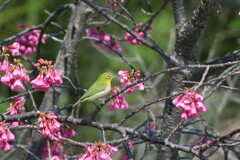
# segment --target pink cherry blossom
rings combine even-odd
[[[108,154],[104,151],[103,150],[97,153],[99,154],[96,155],[96,159],[101,160],[108,160],[112,159],[109,154]]]
[[[63,125],[60,129],[58,133],[57,134],[62,137],[67,138],[71,138],[75,136],[76,134],[76,133],[73,129],[66,125]]]
[[[111,39],[112,40],[108,41],[108,45],[110,46],[118,52],[122,52],[122,49],[119,45],[115,39],[111,38]],[[102,47],[108,51],[110,52],[114,52],[112,50],[107,47],[108,46],[103,45]]]
[[[7,135],[8,141],[14,141],[15,139],[15,137],[13,133],[8,129],[6,129],[6,133]]]
[[[112,50],[101,42],[102,41],[106,43],[109,46],[114,49],[118,52],[121,52],[122,50],[122,49],[114,38],[110,35],[102,31],[100,31],[100,29],[93,28],[90,28],[86,29],[86,35],[90,37],[96,38],[97,39],[101,41],[95,41],[93,39],[92,43],[95,45],[101,46],[103,48],[108,51],[113,52]]]
[[[14,141],[15,139],[15,137],[13,133],[7,128],[6,127],[5,123],[1,122],[0,123],[0,150],[3,151],[9,151],[11,148],[10,143],[9,145],[8,141]]]
[[[25,112],[25,109],[23,105],[24,97],[19,97],[13,100],[16,102],[12,103],[14,104],[10,103],[10,107],[6,110],[9,111],[10,116],[11,115],[20,114]],[[18,126],[22,123],[19,121],[15,121],[17,122],[9,122],[8,124],[12,126]]]
[[[32,31],[31,31],[25,34],[20,37],[19,37],[15,40],[20,44],[20,48],[19,49],[20,53],[23,57],[27,57],[31,55],[34,52],[36,52],[36,48],[38,44],[38,40],[40,36],[41,31],[39,30],[34,30]],[[41,43],[45,43],[46,38],[47,38],[46,34],[43,34],[41,41]],[[23,25],[19,26],[19,29],[23,29],[27,26],[26,25]],[[35,26],[31,26],[31,28],[33,27]]]
[[[118,74],[120,77],[120,82],[122,83],[122,87],[128,87],[126,86],[130,85],[136,81],[138,81],[140,76],[140,71],[135,71],[137,72],[132,71],[132,73],[128,73],[128,71],[120,70],[118,73]],[[143,83],[139,83],[129,88],[125,91],[127,94],[131,95],[134,90],[144,90],[144,86]]]
[[[64,76],[52,66],[52,61],[42,60],[44,59],[40,59],[39,58],[38,63],[35,64],[35,67],[40,67],[42,64],[41,70],[40,68],[40,73],[31,83],[33,88],[34,88],[41,91],[48,91],[50,87],[54,87],[63,83],[62,77]]]
[[[59,85],[63,83],[62,77],[64,76],[58,71],[54,68],[49,68],[51,69],[48,69],[45,77],[45,81],[51,86],[49,87],[56,87],[54,86]]]
[[[15,65],[11,64],[11,67],[9,69],[5,69],[8,70],[5,75],[1,77],[1,81],[5,84],[9,86],[11,90],[17,92],[22,90],[23,89],[24,89],[23,83],[25,84],[30,81],[30,79],[26,72],[26,69],[21,67],[23,66],[22,65],[19,60],[14,59],[15,63],[18,63]]]
[[[5,58],[0,65],[0,71],[3,72],[7,73],[10,69],[10,63],[7,58]]]
[[[11,90],[17,92],[22,90],[23,88],[24,90],[24,87],[20,79],[18,79],[14,81],[10,87]]]
[[[14,42],[12,45],[8,46],[8,51],[12,53],[12,56],[16,56],[20,55],[19,48],[20,50],[20,44],[18,42]]]
[[[57,133],[59,131],[62,124],[56,120],[57,118],[57,116],[53,113],[49,113],[47,114],[39,112],[40,117],[38,118],[39,126],[42,132],[41,131],[42,135],[43,135],[47,137],[52,140],[58,140],[58,138],[54,136],[54,133]]]
[[[95,146],[85,146],[86,150],[85,154],[81,155],[83,156],[78,160],[111,160],[113,159],[109,156],[111,155],[118,151],[118,148],[102,142],[103,141],[98,141]]]
[[[50,86],[47,82],[42,74],[38,75],[36,79],[32,80],[31,85],[32,83],[32,87],[38,90],[43,91],[48,91],[50,87]]]
[[[182,115],[181,114],[182,119],[190,119],[196,117],[200,115],[200,113],[206,112],[207,108],[202,102],[203,101],[203,97],[199,94],[193,90],[188,88],[185,88],[184,92],[180,95],[173,99],[172,103],[178,108],[183,110]]]
[[[133,37],[130,33],[126,33],[125,38],[124,36],[125,40],[126,40],[130,42],[130,44],[135,45],[142,45],[142,43],[143,42],[139,41]],[[147,37],[145,33],[139,30],[141,29],[138,28],[133,29],[133,31],[140,37],[144,39],[148,38]],[[144,29],[144,30],[149,31],[147,30],[151,30],[153,29],[149,26]],[[141,22],[140,25],[141,27]]]
[[[120,93],[119,95],[114,98],[114,99],[110,104],[109,110],[120,109],[127,109],[129,108],[129,104],[127,102],[124,98],[122,94]],[[119,88],[115,87],[113,88],[112,89],[112,94],[116,94],[118,92]]]

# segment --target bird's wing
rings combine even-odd
[[[105,90],[107,86],[106,85],[105,83],[96,83],[98,84],[94,83],[88,90],[80,99],[81,102],[88,98],[89,97],[96,94],[97,93],[98,93]]]

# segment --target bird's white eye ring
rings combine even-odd
[[[107,77],[109,80],[110,76],[111,75],[106,75],[106,79]]]

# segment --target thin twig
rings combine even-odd
[[[169,141],[169,140],[176,131],[181,127],[185,120],[183,120],[185,119],[181,120],[179,124],[175,127],[169,135],[165,140],[168,141]]]
[[[201,80],[197,86],[195,87],[194,88],[195,91],[200,87],[206,78],[207,75],[210,67],[207,67],[203,75]]]

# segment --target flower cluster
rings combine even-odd
[[[98,141],[95,146],[87,146],[85,147],[87,151],[82,156],[79,160],[111,160],[113,159],[109,156],[111,155],[118,151],[118,148],[102,142],[103,141]]]
[[[91,42],[95,45],[97,45],[102,47],[108,51],[112,52],[112,50],[107,47],[107,46],[102,43],[103,42],[104,42],[111,47],[117,51],[120,52],[122,51],[122,49],[114,38],[110,37],[112,36],[108,34],[99,30],[97,27],[97,29],[95,28],[90,28],[86,29],[86,34],[87,36],[95,38],[99,40],[100,41],[95,41],[95,40]]]
[[[63,83],[62,77],[64,76],[60,73],[60,72],[56,70],[52,64],[52,61],[42,60],[44,59],[40,59],[37,61],[39,62],[34,65],[37,67],[39,67],[41,65],[43,66],[40,68],[40,72],[38,76],[31,82],[33,88],[34,88],[41,91],[48,91],[50,87],[54,87]]]
[[[120,92],[120,94],[116,96],[112,102],[110,104],[109,110],[120,109],[127,109],[129,108],[129,104],[127,102],[124,98],[122,94]],[[119,89],[118,87],[114,87],[113,89],[112,87],[112,94],[116,94],[117,93]]]
[[[135,45],[142,45],[142,42],[139,41],[133,37],[130,33],[126,33],[124,38],[126,38],[124,39],[130,42],[130,44]],[[134,28],[133,31],[140,37],[144,39],[148,38],[147,37],[145,33],[143,32],[138,28]],[[145,31],[149,30],[153,30],[152,29],[151,27],[146,27]],[[141,24],[140,25],[141,27]]]
[[[49,152],[48,147],[48,143],[45,144],[42,155],[42,159],[48,158],[49,157],[49,153],[51,157],[51,159],[56,160],[68,160],[68,158],[63,157],[64,152],[63,147],[63,142],[59,140],[55,141],[51,141],[50,143],[49,150],[50,148],[50,154]],[[61,125],[61,127],[57,133],[60,136],[66,138],[71,138],[76,135],[76,133],[73,129],[66,125]]]
[[[12,115],[20,114],[25,112],[25,109],[23,105],[24,97],[19,97],[13,100],[16,102],[12,103],[14,104],[10,103],[10,107],[6,110],[9,111],[9,114]],[[20,121],[16,121],[14,122],[9,122],[8,124],[12,126],[18,126],[22,123]]]
[[[30,81],[30,79],[26,72],[26,70],[20,62],[20,60],[14,59],[14,61],[16,64],[17,65],[10,64],[7,58],[5,58],[2,63],[0,69],[0,71],[2,71],[6,73],[5,75],[1,77],[1,81],[5,84],[9,86],[12,91],[16,91],[17,92],[22,90],[23,89],[24,89],[23,83],[25,84]]]
[[[41,130],[42,135],[46,136],[47,137],[52,140],[58,140],[58,138],[54,136],[54,133],[56,133],[60,131],[61,123],[56,120],[57,118],[57,116],[53,113],[46,114],[44,113],[39,112],[40,117],[38,118],[39,126]]]
[[[119,7],[118,3],[117,3],[112,0],[106,0],[107,7],[108,6],[112,6],[115,10],[119,9]],[[124,0],[115,0],[120,3],[124,3]]]
[[[38,44],[38,40],[40,36],[41,32],[41,30],[34,30],[32,31],[31,31],[17,38],[16,40],[20,45],[20,53],[23,57],[27,57],[29,56],[34,52],[36,52],[36,48]],[[44,33],[41,40],[41,43],[45,43],[45,41],[47,37],[46,33],[45,35]],[[21,29],[25,29],[26,25],[22,25],[18,28]],[[29,28],[33,28],[34,27],[33,25]]]
[[[133,83],[139,80],[140,75],[140,71],[135,71],[137,72],[132,71],[132,73],[128,73],[128,71],[120,70],[118,73],[118,74],[120,77],[120,82],[122,83],[122,87],[125,87],[132,84]],[[144,90],[144,86],[143,83],[139,83],[127,89],[125,92],[129,94],[130,96],[134,90]]]
[[[182,114],[181,115],[182,119],[191,119],[191,118],[199,116],[200,113],[206,112],[207,108],[202,102],[203,101],[203,97],[199,94],[193,90],[189,88],[185,88],[183,93],[180,95],[173,99],[172,103],[178,108],[183,110]]]
[[[76,133],[73,129],[66,125],[62,125],[58,133],[57,134],[62,137],[67,138],[71,138],[75,136],[76,134]]]
[[[7,128],[6,127],[5,123],[1,122],[0,123],[0,150],[3,151],[9,151],[11,148],[10,143],[9,145],[8,141],[14,141],[15,139],[15,137],[13,133]]]

